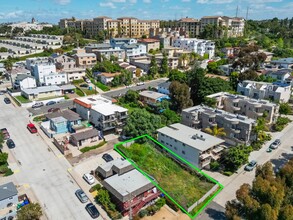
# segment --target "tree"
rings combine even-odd
[[[290,105],[287,103],[281,103],[279,109],[279,113],[282,114],[288,115],[292,113],[292,109]]]
[[[43,214],[41,206],[40,207],[39,203],[31,203],[27,205],[22,207],[22,208],[17,211],[17,219],[20,220],[29,220],[27,219],[34,220],[39,220],[40,218]]]
[[[136,91],[132,90],[128,90],[125,95],[124,98],[125,102],[130,103],[137,103],[139,99],[139,93]]]
[[[193,103],[190,97],[189,86],[184,83],[182,84],[177,81],[173,81],[170,85],[169,89],[170,93],[171,101],[172,101],[173,109],[178,112],[180,112],[185,108],[190,107],[194,104]]]
[[[180,66],[185,68],[187,65],[189,57],[188,56],[186,53],[182,53],[184,54],[180,55],[179,60],[181,64],[182,65]]]
[[[9,153],[4,152],[2,153],[0,153],[0,165],[6,165],[7,164],[8,154]]]
[[[8,49],[4,47],[1,47],[0,50],[0,52],[8,52]]]
[[[4,135],[2,131],[0,131],[0,149],[2,149],[4,141]]]
[[[186,72],[180,71],[177,69],[172,69],[169,74],[169,81],[177,81],[181,83],[187,83],[187,74],[185,73]]]
[[[199,96],[199,90],[201,89],[201,85],[205,79],[205,70],[201,68],[195,68],[192,70],[187,74],[189,78],[189,85],[191,88],[190,92],[191,96],[192,99],[194,104],[200,102],[202,97]]]
[[[158,67],[155,56],[153,55],[151,58],[150,68],[149,70],[149,74],[153,77],[155,77],[158,73]]]
[[[161,124],[161,120],[160,116],[150,113],[144,109],[140,109],[138,110],[134,110],[129,116],[127,120],[127,122],[123,129],[123,134],[124,134],[129,137],[135,137],[140,136],[145,134],[152,135],[155,133],[158,128],[160,128]]]
[[[205,96],[204,101],[203,103],[208,106],[214,108],[216,108],[217,101],[216,98],[212,98],[206,97]]]
[[[249,80],[256,80],[258,76],[256,72],[253,70],[246,70],[245,72],[241,72],[239,75],[239,79],[240,81]]]
[[[210,128],[206,128],[205,131],[206,132],[216,137],[226,136],[226,132],[225,132],[224,128],[218,128],[217,124],[215,127],[214,125],[212,129]]]
[[[168,58],[166,52],[165,54],[164,52],[162,61],[161,63],[160,74],[166,76],[170,75],[169,74]]]
[[[237,89],[238,84],[239,80],[239,73],[234,71],[230,74],[229,79],[229,81],[231,86],[234,91],[238,90]]]

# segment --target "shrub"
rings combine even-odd
[[[281,103],[280,105],[279,112],[280,114],[284,114],[287,115],[292,113],[292,109],[290,105],[287,103]]]
[[[144,209],[140,211],[138,215],[139,215],[140,218],[142,218],[148,215],[149,215],[149,214],[148,210]]]
[[[101,186],[100,184],[95,184],[97,185],[92,186],[89,191],[90,192],[98,191],[103,188]]]
[[[286,117],[278,117],[277,121],[276,122],[273,126],[273,130],[278,131],[282,131],[286,125],[290,122],[292,121],[288,118]]]
[[[7,165],[1,165],[0,168],[0,173],[6,173],[7,172],[9,168],[8,169]]]
[[[67,95],[64,95],[65,100],[70,99]]]
[[[96,149],[102,146],[108,142],[105,141],[100,142],[99,144],[89,147],[85,147],[79,150],[83,153],[88,152],[88,151]]]
[[[95,83],[95,85],[99,88],[104,91],[108,91],[111,89],[109,87],[105,85],[98,81],[98,82]]]
[[[225,171],[224,170],[223,175],[230,176],[234,173],[230,171]]]
[[[213,170],[219,170],[220,166],[219,162],[218,161],[214,161],[210,163],[210,169]]]
[[[8,169],[5,173],[4,176],[9,176],[13,174],[14,173],[9,167]]]
[[[165,197],[166,203],[170,208],[177,212],[178,210],[179,212],[179,207],[170,199],[167,197]]]
[[[160,198],[160,199],[156,201],[155,205],[158,207],[159,207],[159,209],[165,205],[166,203],[166,202],[165,198]]]
[[[84,82],[84,80],[82,79],[78,79],[80,80],[73,80],[72,83],[75,84],[80,84]]]

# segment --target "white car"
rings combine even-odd
[[[144,85],[144,82],[140,82],[135,85],[139,86]]]
[[[95,183],[95,181],[94,177],[90,174],[85,174],[84,173],[83,178],[87,183],[91,185]]]

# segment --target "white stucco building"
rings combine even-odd
[[[52,73],[56,73],[56,67],[54,63],[40,63],[42,64],[37,64],[32,67],[32,74],[35,78],[37,82],[38,85],[43,85],[45,82],[45,78],[43,77]]]
[[[210,59],[211,58],[214,57],[215,53],[215,43],[209,40],[206,40],[194,38],[186,38],[183,36],[181,36],[174,39],[173,44],[174,47],[181,48],[181,49],[194,52],[200,55],[200,56],[204,56],[204,54],[208,54]]]
[[[68,83],[68,81],[67,74],[63,72],[59,73],[52,73],[54,72],[47,74],[49,75],[44,75],[44,84],[45,86],[58,85],[63,85]]]
[[[36,85],[36,81],[35,78],[29,75],[23,74],[18,74],[16,77],[16,78],[14,82],[14,87],[17,88],[23,89],[30,88],[34,88],[38,85]]]

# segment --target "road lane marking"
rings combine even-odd
[[[57,155],[58,158],[63,158],[65,156],[62,154]]]
[[[17,169],[17,170],[12,171],[15,173],[13,174],[15,174],[20,172],[21,171]]]
[[[24,188],[30,188],[30,185],[28,184],[23,184]]]

